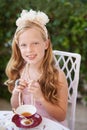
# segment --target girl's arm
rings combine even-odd
[[[58,86],[58,99],[59,97],[58,101],[58,105],[55,105],[47,101],[43,98],[42,98],[41,102],[42,104],[45,108],[48,113],[57,120],[59,121],[63,121],[66,117],[67,110],[68,100],[68,86],[66,78],[64,72],[63,73],[60,69],[59,74],[59,81],[61,84],[61,90]]]
[[[18,101],[19,92],[13,90],[12,95],[10,100],[12,108],[16,108],[15,109],[19,106],[19,99]]]
[[[12,92],[11,100],[11,104],[12,108],[17,108],[19,105],[19,92],[22,93],[22,92],[25,88],[26,86],[27,88],[27,84],[28,85],[26,81],[22,79],[19,79],[18,82],[18,84],[16,84]]]

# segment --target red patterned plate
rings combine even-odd
[[[38,114],[36,113],[33,117],[28,119],[29,118],[26,119],[22,117],[21,117],[17,114],[14,115],[12,119],[13,120],[11,121],[15,123],[17,127],[24,128],[32,128],[37,126],[41,123],[42,119],[42,117]]]

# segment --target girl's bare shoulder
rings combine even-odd
[[[58,79],[59,77],[59,83],[60,81],[63,85],[64,83],[64,86],[68,86],[68,85],[65,73],[62,71],[64,70],[58,69],[59,75]]]

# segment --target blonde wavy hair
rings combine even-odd
[[[20,52],[20,50],[18,46],[18,40],[21,33],[25,31],[25,30],[30,28],[34,28],[38,29],[41,33],[43,40],[45,41],[47,40],[46,37],[44,30],[38,25],[32,22],[26,21],[20,28],[18,27],[15,33],[12,44],[12,54],[10,59],[7,65],[6,70],[6,74],[8,78],[8,81],[7,79],[6,83],[8,86],[9,91],[12,92],[12,90],[13,90],[16,79],[20,78],[20,74],[19,74],[21,69],[23,68],[24,64],[25,64]],[[45,52],[45,55],[42,63],[41,66],[43,69],[43,73],[39,81],[40,85],[41,85],[41,89],[43,93],[43,94],[46,99],[47,100],[53,103],[57,104],[58,98],[57,86],[59,85],[58,82],[58,69],[56,69],[54,59],[53,60],[52,45],[50,39],[51,38],[47,38],[49,39],[49,46]]]

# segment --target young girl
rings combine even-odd
[[[10,91],[12,92],[11,101],[12,108],[17,108],[19,105],[19,93],[21,93],[21,97],[23,105],[24,104],[29,104],[33,102],[34,101],[37,109],[37,113],[48,118],[59,121],[63,121],[65,119],[67,110],[68,96],[68,87],[66,79],[64,74],[60,69],[55,66],[55,62],[53,58],[52,47],[51,43],[46,26],[46,23],[50,22],[46,14],[42,12],[38,11],[38,12],[31,10],[29,12],[25,10],[23,10],[21,14],[21,15],[16,22],[17,28],[16,33],[15,33],[12,45],[12,55],[8,64],[6,68],[6,73],[8,77],[7,84]]]

